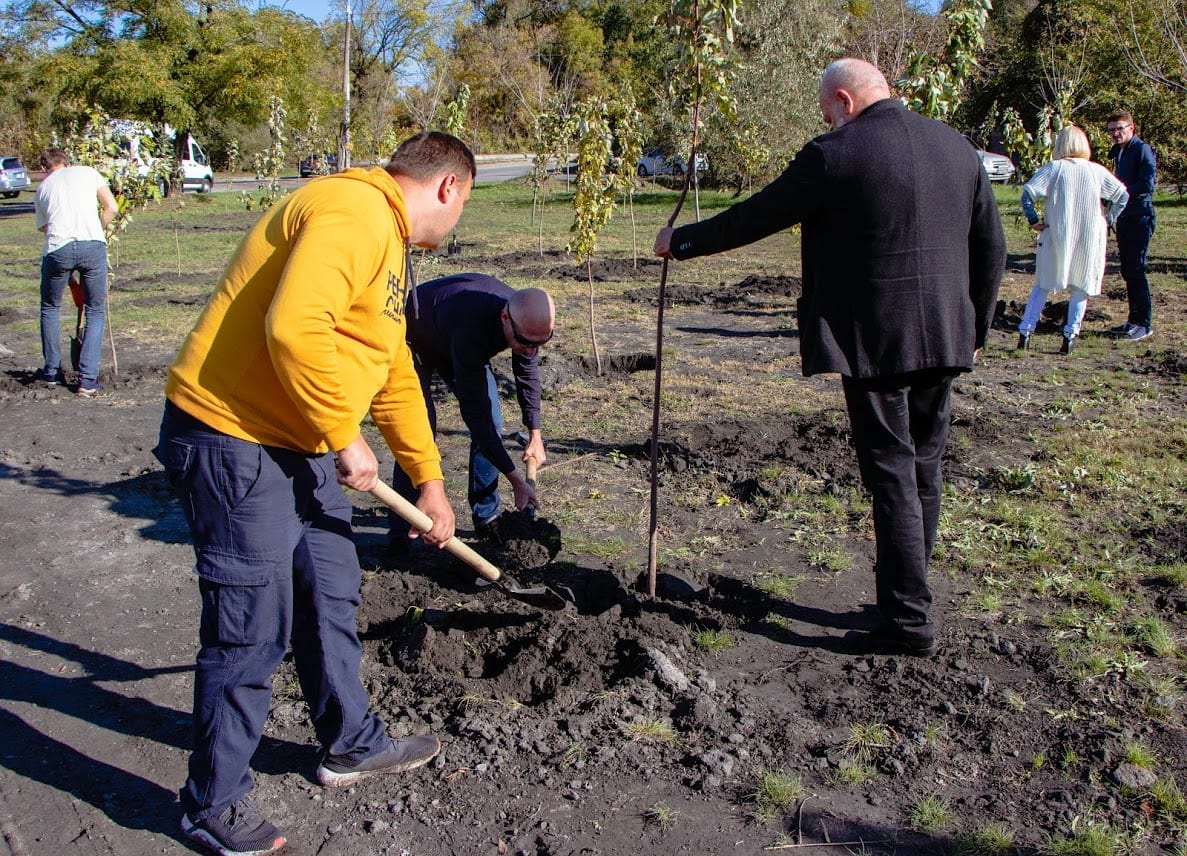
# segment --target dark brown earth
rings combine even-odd
[[[956,849],[955,829],[928,836],[910,830],[909,809],[923,796],[943,796],[965,830],[996,820],[1014,830],[1018,852],[1035,853],[1080,817],[1104,817],[1122,829],[1147,820],[1150,807],[1118,784],[1121,747],[1140,738],[1186,783],[1187,752],[1182,705],[1161,721],[1116,720],[1109,712],[1136,692],[1120,673],[1074,682],[1059,668],[1042,618],[960,612],[975,577],[956,572],[952,556],[934,579],[943,650],[933,661],[843,654],[838,637],[871,622],[873,547],[867,513],[857,513],[834,537],[856,561],[839,574],[810,564],[798,539],[819,534],[781,513],[776,498],[805,482],[825,496],[852,497],[860,483],[834,378],[799,379],[793,308],[798,279],[758,276],[707,288],[670,285],[666,340],[679,352],[774,367],[819,408],[755,401],[749,411],[692,419],[669,409],[660,443],[661,575],[656,599],[639,591],[647,550],[652,330],[630,318],[601,322],[604,375],[595,375],[577,322],[550,348],[544,367],[549,461],[540,473],[542,507],[536,520],[509,518],[507,545],[480,547],[524,586],[549,585],[572,602],[563,612],[541,612],[474,582],[474,574],[446,554],[422,549],[397,563],[384,557],[385,515],[371,498],[356,496],[357,539],[365,572],[360,627],[366,652],[362,679],[393,734],[435,731],[445,748],[429,768],[336,792],[314,784],[317,750],[292,669],[281,668],[265,739],[255,760],[257,804],[285,831],[295,854],[578,854],[757,853],[779,843],[820,844],[812,853],[947,853]],[[33,383],[38,344],[11,331],[34,308],[0,313],[0,341],[15,353],[0,358],[0,545],[0,838],[10,854],[187,853],[177,829],[176,790],[184,779],[198,606],[184,521],[151,454],[169,355],[121,341],[119,376],[105,376],[106,394],[90,402]],[[986,474],[1032,462],[1043,386],[1033,385],[1025,411],[999,408],[991,386],[1027,384],[1014,360],[992,359],[957,383],[946,473],[952,490],[989,496],[1008,488]],[[1096,354],[1085,371],[1128,365],[1183,409],[1185,356],[1174,349],[1137,347]],[[611,258],[597,264],[598,279],[629,284],[599,305],[609,317],[653,313],[658,265]],[[526,254],[466,258],[466,266],[508,276],[572,275],[568,257]],[[801,776],[805,791],[790,809],[759,819],[753,795],[765,769]],[[455,504],[464,496],[465,439],[446,402],[441,442]],[[607,426],[564,410],[582,402],[634,397],[640,413],[632,424]],[[876,772],[865,784],[841,785],[837,775],[854,762],[853,725],[886,725],[865,759]],[[1143,597],[1181,637],[1187,625],[1183,595],[1151,578]],[[1087,327],[1102,331],[1125,309],[1115,288],[1092,304]],[[1172,525],[1144,539],[1151,553],[1184,557],[1184,528]],[[989,350],[1011,349],[1018,307],[1004,301]],[[804,577],[792,598],[772,597],[757,584],[774,570]],[[706,476],[722,491],[719,502],[693,506],[677,497]],[[726,631],[738,644],[713,653],[692,644],[697,630]],[[1033,763],[1037,753],[1076,753],[1076,772]],[[1164,828],[1142,845],[1152,853],[1174,843]],[[1050,339],[1060,310],[1054,306],[1038,338]],[[142,282],[143,300],[172,299]],[[584,312],[577,297],[562,312]]]

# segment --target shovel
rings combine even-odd
[[[507,595],[541,609],[552,610],[563,610],[567,603],[561,595],[546,586],[525,589],[513,585],[500,570],[456,537],[452,537],[445,545],[445,549],[466,563],[481,576]],[[432,528],[432,520],[418,508],[380,480],[371,491],[372,495],[411,525],[424,533]]]
[[[73,370],[78,373],[80,367],[81,349],[81,334],[83,323],[85,299],[81,285],[76,272],[72,272],[69,281],[69,287],[73,301],[77,308],[77,315],[75,335],[70,338],[70,359]]]
[[[537,466],[537,460],[535,456],[528,456],[526,463],[526,478],[527,484],[531,487],[534,493],[536,488]],[[535,519],[536,513],[536,508],[534,504],[531,504],[526,507],[525,511],[530,519]]]

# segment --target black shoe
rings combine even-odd
[[[417,768],[427,763],[439,753],[441,746],[439,739],[431,735],[421,735],[391,741],[389,747],[384,751],[360,761],[354,761],[341,757],[326,755],[316,771],[317,782],[325,787],[346,787],[364,778],[379,774],[401,772]]]
[[[1020,332],[1016,349],[1019,350],[1028,350],[1030,342],[1030,333],[1024,332]]]
[[[932,637],[908,637],[888,628],[880,628],[872,631],[860,631],[856,630],[846,633],[843,639],[847,653],[857,654],[900,655],[927,658],[934,657],[938,652],[940,644]]]
[[[221,814],[195,822],[187,815],[183,815],[180,828],[186,837],[223,856],[253,856],[279,851],[287,842],[274,825],[262,817],[248,799],[241,799],[227,807]]]
[[[1063,336],[1059,354],[1064,355],[1068,355],[1073,351],[1075,338],[1073,337]]]

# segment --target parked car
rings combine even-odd
[[[299,175],[302,178],[326,174],[336,171],[337,165],[336,153],[325,154],[316,153],[307,156],[300,160],[298,167]]]
[[[687,165],[680,155],[668,155],[658,148],[651,148],[644,153],[637,166],[637,174],[644,177],[658,175],[684,176]],[[705,173],[708,169],[708,161],[705,153],[697,153],[696,160],[698,173]]]
[[[1012,179],[1015,173],[1015,166],[1007,156],[978,149],[977,153],[991,182],[1006,182]]]
[[[31,183],[27,171],[16,156],[5,156],[0,158],[0,195],[7,199],[18,198],[20,191],[30,188]]]

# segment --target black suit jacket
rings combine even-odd
[[[1005,263],[1005,238],[990,182],[971,144],[945,124],[916,115],[892,98],[874,103],[848,124],[808,142],[785,171],[757,194],[706,221],[677,228],[670,244],[674,256],[680,259],[720,252],[747,244],[799,223],[802,227],[803,294],[798,309],[804,375],[834,371],[855,378],[883,377],[927,369],[971,369],[974,349],[985,344]]]

